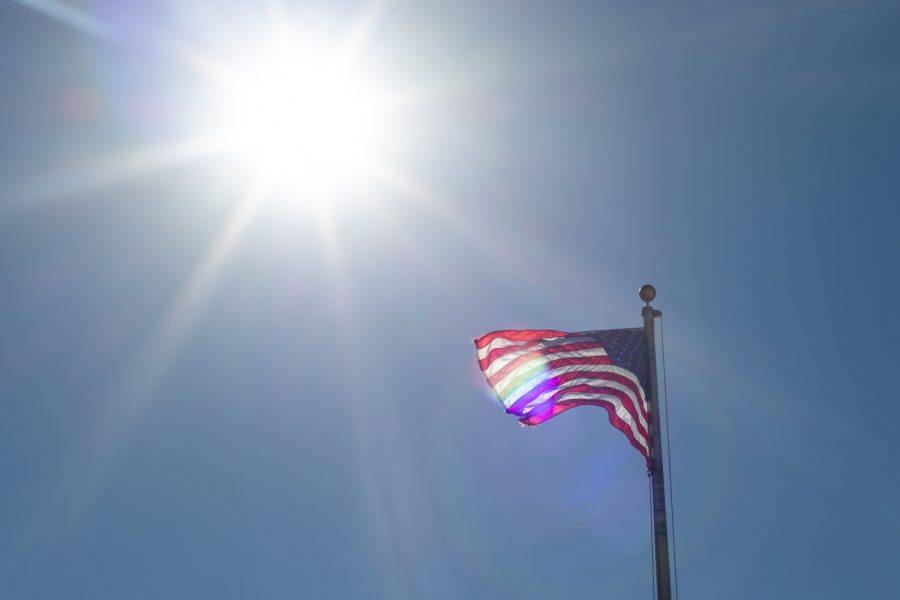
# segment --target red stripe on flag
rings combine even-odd
[[[543,338],[558,337],[569,335],[569,333],[555,330],[498,330],[483,335],[475,340],[476,347],[483,348],[496,338],[502,338],[514,341],[526,341],[535,340]]]
[[[554,404],[551,409],[540,415],[532,415],[528,417],[520,419],[520,423],[527,426],[532,426],[537,425],[573,407],[583,405],[589,405],[600,406],[606,409],[610,424],[622,432],[629,440],[632,445],[644,456],[649,460],[649,456],[647,451],[636,439],[628,424],[619,418],[615,411],[614,407],[610,402],[602,400],[569,400]]]
[[[583,384],[560,389],[546,400],[547,405],[557,402],[557,398],[565,394],[580,393],[586,393],[605,394],[613,396],[619,399],[623,406],[630,415],[640,433],[649,438],[649,432],[641,423],[637,413],[638,409],[627,394],[620,390],[602,385],[603,381],[598,378],[596,385]],[[519,411],[523,410],[525,405],[520,405],[518,402],[506,412],[519,415]],[[537,407],[534,411],[539,411],[541,407]]]
[[[649,424],[650,418],[649,414],[645,408],[642,399],[641,387],[631,379],[625,376],[615,373],[604,373],[604,379],[616,382],[629,388],[634,394],[638,401],[638,408],[645,419]]]
[[[635,381],[623,375],[616,373],[608,372],[578,371],[560,375],[552,379],[556,387],[574,379],[585,378],[610,381],[615,382],[626,387],[631,390],[637,400],[636,410],[639,410],[641,415],[649,423],[650,419],[649,414],[645,408],[642,399],[641,389]],[[511,408],[522,407],[539,395],[529,392],[517,401]],[[572,364],[587,364],[575,362]],[[611,364],[610,360],[604,364]],[[545,388],[543,392],[550,391]],[[629,404],[633,404],[629,398]],[[548,368],[550,371],[553,367]]]
[[[566,358],[557,359],[548,361],[546,369],[551,370],[567,366],[580,365],[608,365],[612,363],[608,356],[594,356],[592,357]]]

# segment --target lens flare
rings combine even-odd
[[[373,159],[382,156],[386,150],[384,94],[350,65],[322,51],[311,49],[278,48],[261,54],[232,80],[215,106],[214,117],[229,152],[240,166],[281,184],[290,183],[316,189],[363,174]]]

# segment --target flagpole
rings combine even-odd
[[[656,569],[657,600],[671,600],[670,569],[667,530],[667,513],[666,508],[660,421],[655,344],[655,318],[663,314],[651,306],[650,302],[655,299],[656,289],[648,284],[641,287],[639,294],[645,305],[642,310],[644,329],[648,350],[648,358],[650,410],[652,432],[651,439],[651,453],[649,474],[651,478],[653,527],[654,531],[654,549]]]

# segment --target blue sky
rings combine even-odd
[[[270,23],[260,3],[120,3],[7,2],[0,9],[0,594],[5,598],[651,598],[648,489],[642,458],[596,409],[584,407],[525,431],[494,402],[477,369],[471,338],[495,328],[599,329],[640,326],[639,285],[654,282],[665,325],[680,589],[685,598],[887,598],[900,584],[900,473],[897,469],[896,317],[900,157],[900,9],[888,2],[629,3],[415,2],[291,4],[282,8],[286,22],[337,40],[363,20],[368,25],[359,54],[412,99],[390,116],[397,128],[390,159],[402,178],[357,184],[317,209],[303,195],[281,189],[253,199],[246,175],[225,157],[178,154],[171,145],[202,133],[207,102],[219,92],[184,57],[229,55]]]

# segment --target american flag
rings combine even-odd
[[[500,330],[483,335],[475,340],[479,365],[489,384],[508,413],[516,415],[523,425],[536,425],[575,406],[584,405],[601,406],[607,410],[611,424],[625,434],[633,445],[649,460],[650,441],[648,404],[644,394],[647,389],[647,346],[642,329],[617,329],[571,333],[551,330]]]

